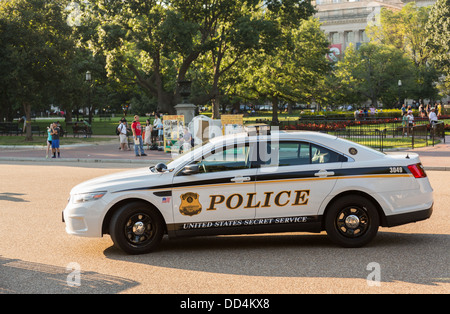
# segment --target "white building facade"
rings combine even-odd
[[[382,8],[387,8],[391,10],[398,11],[408,2],[416,2],[416,6],[425,6],[434,4],[435,0],[339,0],[315,0],[317,12],[316,17],[318,17],[322,25],[321,27],[329,39],[335,55],[340,54],[348,47],[350,43],[356,46],[369,41],[365,31],[368,24],[373,23],[377,23],[378,16]]]

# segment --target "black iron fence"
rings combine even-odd
[[[345,119],[314,119],[303,119],[296,121],[283,121],[280,125],[280,129],[287,130],[308,130],[322,132],[335,135],[382,151],[386,149],[401,148],[416,148],[435,144],[445,140],[445,126],[443,121],[432,124],[426,119],[420,118],[416,118],[414,123],[410,125],[407,121],[403,121],[397,118],[387,118],[356,121]]]

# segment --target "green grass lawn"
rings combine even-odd
[[[46,119],[37,119],[31,123],[32,126],[39,126],[41,131],[45,131],[51,122],[60,121],[66,133],[70,134],[61,140],[61,145],[70,144],[89,143],[101,141],[108,141],[112,139],[99,138],[96,136],[101,135],[116,136],[115,130],[121,117],[117,117],[109,119],[101,119],[95,116],[92,123],[93,138],[75,138],[71,135],[72,131],[72,127],[67,127],[64,118]],[[30,142],[25,142],[25,137],[12,135],[13,136],[0,136],[0,145],[46,145],[46,137],[44,136],[33,135],[33,140]],[[392,147],[410,147],[410,139],[398,137],[400,138],[388,139],[390,138],[384,140],[383,146],[387,148]],[[270,122],[271,118],[270,112],[250,117],[244,117],[244,124],[250,124],[255,123],[260,119]],[[291,122],[297,121],[299,117],[296,115],[291,115],[283,114],[278,116],[281,122],[293,121]],[[425,141],[418,140],[414,147],[425,146]],[[356,137],[350,140],[366,145],[368,145]],[[133,119],[132,115],[126,117],[130,124]],[[141,124],[145,123],[146,117],[141,117]],[[450,124],[450,120],[445,120],[445,124]],[[445,133],[450,136],[450,130]],[[382,126],[384,127],[389,127],[390,125]],[[151,118],[152,123],[153,118]]]

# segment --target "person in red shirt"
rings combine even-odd
[[[134,119],[135,119],[132,124],[131,127],[133,133],[134,145],[135,156],[147,156],[144,152],[142,136],[142,129],[141,125],[139,121],[139,116],[135,114]],[[139,149],[140,151],[140,155],[139,154]]]

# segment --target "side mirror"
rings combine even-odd
[[[165,172],[167,170],[167,166],[163,163],[159,163],[155,166],[155,170],[158,172]]]
[[[199,165],[197,164],[192,164],[185,166],[184,170],[181,172],[186,175],[190,175],[199,173]]]

